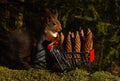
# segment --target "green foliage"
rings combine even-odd
[[[65,73],[62,74],[61,81],[88,81],[89,79],[88,74],[89,76],[89,73],[85,71],[78,69]]]
[[[111,73],[105,72],[96,72],[92,75],[94,76],[89,76],[89,73],[86,71],[79,69],[74,70],[67,72],[60,73],[48,71],[48,70],[33,69],[27,70],[15,70],[9,69],[5,67],[0,67],[0,81],[119,81],[120,79],[119,77],[109,74]]]
[[[102,71],[100,72],[95,72],[92,77],[91,80],[92,81],[119,81],[120,79],[119,77],[111,75],[111,73]]]
[[[50,71],[44,70],[35,69],[37,70],[33,69],[31,69],[27,71],[28,70],[12,70],[4,67],[0,67],[0,71],[1,75],[0,77],[0,81],[57,81],[55,80],[59,79],[59,75],[58,77],[55,73],[50,73]]]

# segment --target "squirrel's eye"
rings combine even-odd
[[[50,27],[52,27],[56,25],[54,22],[49,22],[48,25]]]

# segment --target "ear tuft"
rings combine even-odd
[[[55,17],[58,18],[58,14],[59,15],[57,10],[55,10]]]

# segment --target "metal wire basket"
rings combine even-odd
[[[94,60],[94,49],[93,49],[89,52],[65,52],[61,51],[60,46],[59,48],[59,44],[58,46],[56,42],[55,43],[48,45],[48,49],[49,49],[51,54],[54,59],[57,66],[56,68],[59,70],[63,71],[73,69],[77,67],[80,68],[80,67],[88,64],[93,62]],[[71,57],[72,58],[65,57],[67,56],[70,55]],[[76,54],[78,57],[75,57]]]

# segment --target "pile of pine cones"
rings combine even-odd
[[[83,29],[81,29],[78,31],[72,32],[68,32],[68,34],[66,36],[62,33],[60,33],[60,37],[61,45],[60,46],[62,51],[67,52],[88,52],[93,49],[93,40],[92,33],[90,29],[91,28],[88,28],[86,34],[84,33]],[[76,54],[74,54],[74,58],[76,58],[76,62],[80,62],[80,57],[81,59],[80,55]],[[64,56],[68,59],[71,59],[72,57],[72,55],[71,54],[67,54]],[[85,56],[87,58],[87,62],[89,60],[88,56],[89,57],[88,53],[87,55],[86,53]],[[71,63],[71,60],[68,61]]]

